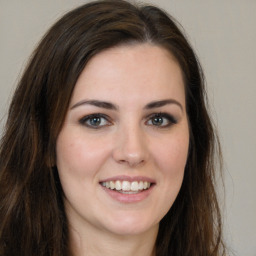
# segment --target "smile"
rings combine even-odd
[[[131,181],[133,182],[127,181],[122,181],[116,180],[118,181],[110,181],[102,182],[101,184],[102,186],[112,190],[115,190],[121,193],[127,194],[131,194],[141,192],[141,191],[149,189],[151,187],[151,183],[147,181]]]

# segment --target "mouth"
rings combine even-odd
[[[153,183],[146,181],[133,181],[131,182],[126,180],[120,181],[122,180],[113,180],[109,181],[100,182],[101,186],[102,186],[108,189],[118,192],[122,194],[136,194],[142,192],[151,188],[152,185],[153,187]]]

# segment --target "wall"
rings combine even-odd
[[[170,0],[150,1],[162,7],[178,19],[185,29],[190,40],[197,52],[204,68],[207,80],[208,90],[213,112],[219,131],[223,147],[225,163],[226,205],[223,209],[225,225],[225,232],[227,243],[233,250],[236,255],[243,256],[256,256],[256,171],[255,159],[256,155],[256,63],[256,0],[250,0]],[[47,28],[61,15],[69,9],[87,1],[51,0],[38,1],[28,0],[0,0],[0,116],[3,120],[0,127],[1,131],[9,102],[17,81],[32,50]]]

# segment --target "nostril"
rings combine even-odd
[[[143,134],[139,133],[133,134],[133,136],[130,135],[132,134],[127,134],[127,132],[123,132],[121,137],[117,137],[117,143],[113,149],[113,150],[112,154],[115,161],[120,164],[126,164],[132,167],[145,163],[147,158],[147,147],[143,138]]]
[[[144,163],[146,161],[142,158],[136,157],[126,157],[126,159],[121,159],[117,161],[120,164],[126,164],[130,166],[131,167],[135,167]]]

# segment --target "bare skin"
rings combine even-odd
[[[180,67],[170,53],[162,48],[148,44],[138,44],[117,47],[109,49],[98,54],[91,59],[81,74],[75,87],[64,123],[57,140],[56,152],[57,156],[57,166],[64,194],[64,201],[70,228],[70,245],[75,256],[142,256],[155,256],[155,244],[160,222],[171,207],[176,198],[182,184],[187,157],[189,141],[189,132],[186,111],[184,86]]]

